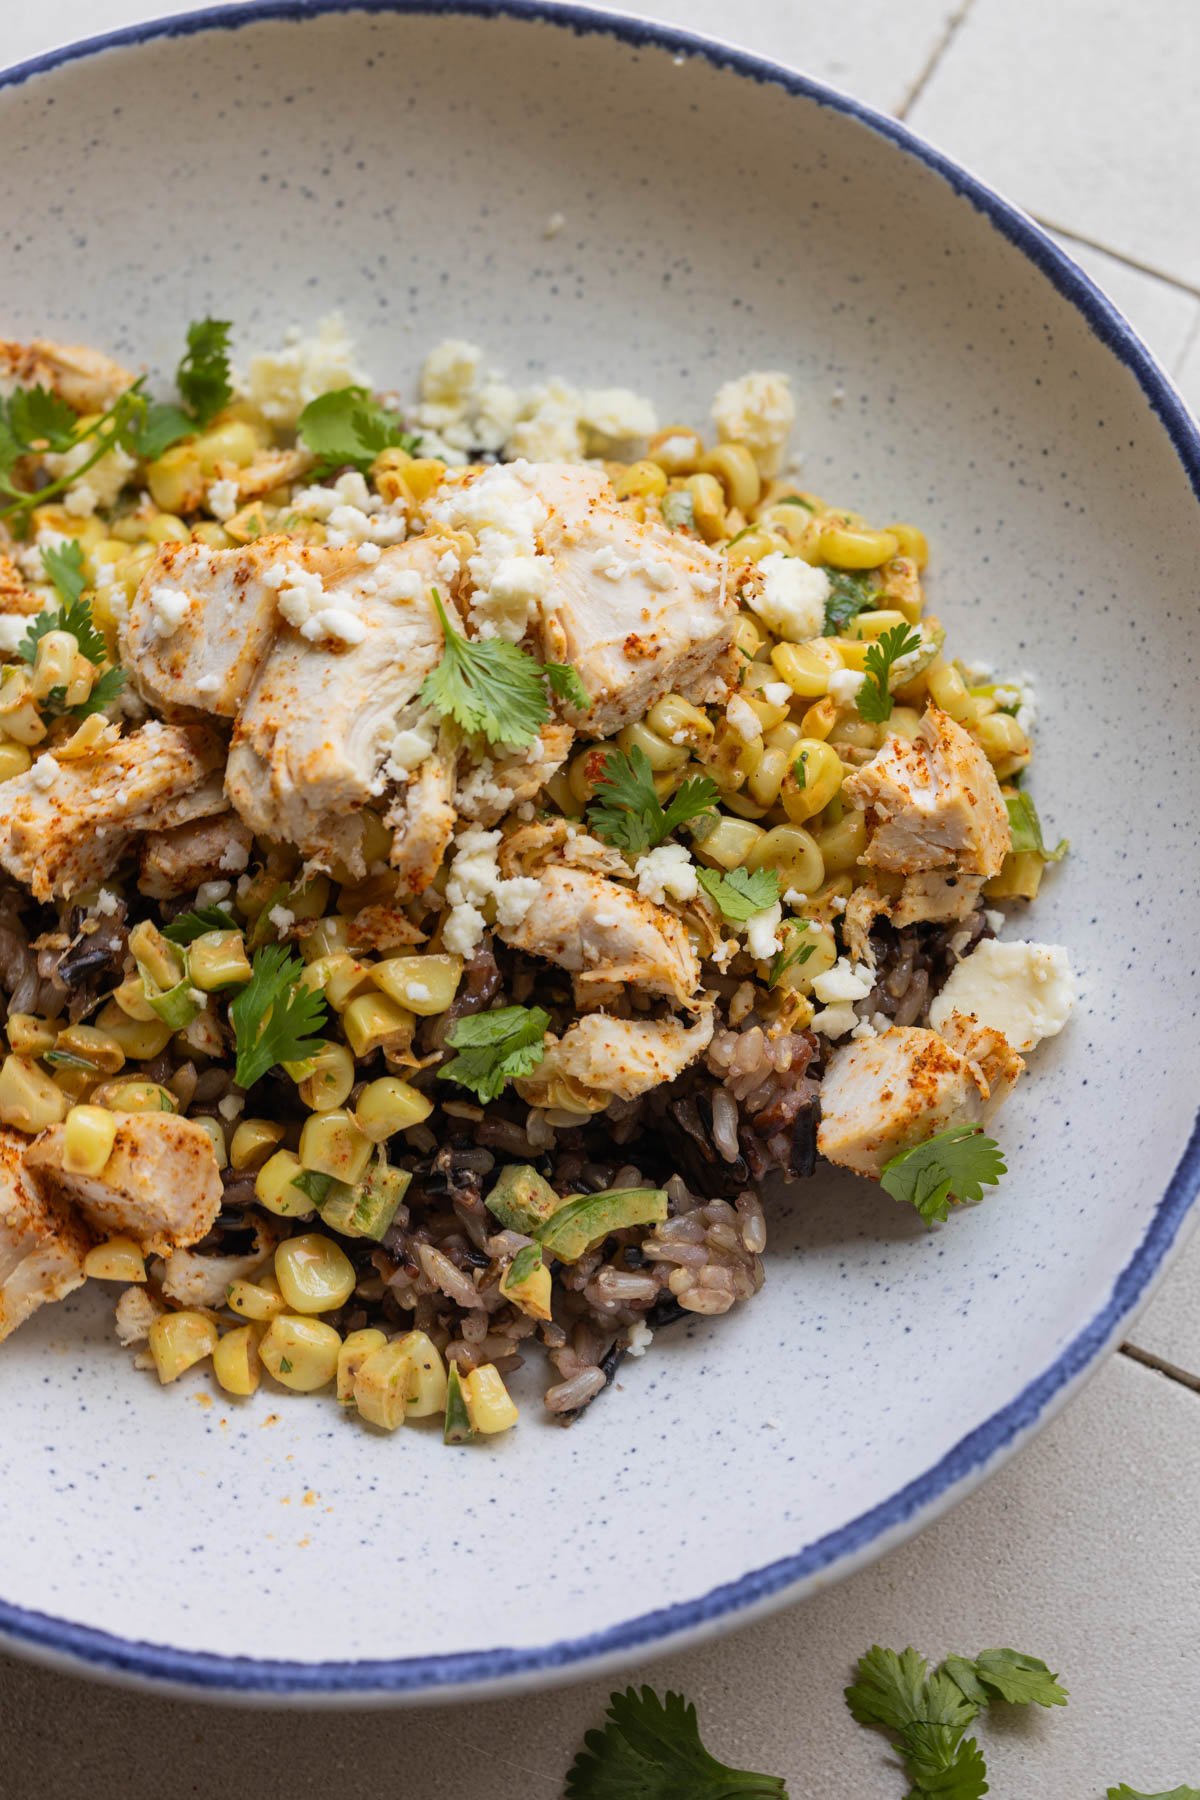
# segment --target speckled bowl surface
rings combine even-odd
[[[385,1440],[340,1417],[332,1401],[265,1392],[239,1405],[200,1374],[162,1391],[111,1340],[111,1299],[82,1294],[21,1329],[0,1358],[0,1640],[10,1647],[113,1675],[249,1697],[384,1698],[527,1686],[692,1638],[834,1579],[910,1532],[979,1480],[1056,1406],[1114,1340],[1178,1238],[1197,1179],[1197,669],[1200,445],[1167,381],[1113,310],[1026,220],[895,126],[801,78],[702,42],[596,13],[432,3],[409,8],[264,6],[153,25],[16,70],[0,84],[0,264],[5,270],[4,332],[91,341],[138,365],[171,366],[186,321],[208,311],[234,319],[244,347],[341,307],[378,379],[408,387],[425,347],[448,333],[478,339],[514,376],[560,372],[586,385],[628,384],[655,397],[662,417],[703,420],[717,383],[752,366],[787,369],[796,383],[807,484],[875,516],[920,519],[936,544],[932,593],[958,648],[1036,679],[1041,713],[1035,791],[1045,817],[1074,847],[1018,931],[1072,946],[1082,999],[1069,1030],[1042,1049],[1001,1123],[1011,1173],[997,1196],[934,1233],[866,1184],[824,1176],[773,1200],[765,1292],[735,1316],[667,1331],[573,1431],[542,1424],[533,1370],[520,1429],[487,1447],[451,1451],[421,1428]]]

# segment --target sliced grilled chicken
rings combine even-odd
[[[212,817],[194,820],[167,830],[148,833],[142,842],[137,886],[141,892],[155,899],[173,898],[193,891],[201,882],[228,877],[234,879],[247,865],[253,837],[237,814],[227,809]]]
[[[42,386],[56,394],[80,414],[106,411],[134,381],[134,375],[112,359],[86,346],[72,346],[39,339],[25,344],[0,339],[0,389],[7,391],[13,386]]]
[[[83,1261],[94,1239],[83,1224],[51,1194],[44,1191],[24,1165],[29,1140],[8,1128],[0,1127],[0,1341],[42,1305],[60,1299],[84,1283]]]
[[[437,585],[449,616],[456,621],[451,594],[437,567],[445,546],[419,540],[385,549],[371,566],[359,561],[354,546],[308,552],[303,579],[293,579],[287,566],[279,583],[279,606],[289,624],[278,634],[238,716],[226,773],[226,792],[251,830],[296,844],[311,862],[327,867],[340,860],[354,877],[364,874],[362,809],[385,791],[385,769],[399,713],[414,697],[442,655],[442,634],[430,593]],[[268,572],[272,582],[280,579],[279,567]]]
[[[442,726],[434,749],[401,791],[385,816],[385,824],[394,832],[390,860],[408,894],[423,893],[436,877],[453,837],[456,815],[454,801],[457,751],[450,728]]]
[[[103,879],[115,868],[134,835],[191,814],[209,773],[220,766],[222,751],[219,741],[204,727],[161,726],[153,721],[94,755],[59,763],[44,753],[25,774],[10,779],[4,786],[4,803],[0,813],[0,865],[40,900],[69,896]]]
[[[666,995],[684,1006],[693,1006],[701,969],[683,923],[671,913],[610,880],[581,870],[550,866],[538,873],[539,893],[518,924],[497,927],[497,934],[512,947],[548,960],[576,975],[578,988],[584,992],[594,984],[623,983]]]
[[[53,1125],[36,1139],[27,1151],[26,1164],[50,1194],[76,1207],[98,1233],[127,1235],[138,1241],[145,1253],[165,1256],[178,1247],[188,1247],[207,1234],[221,1206],[222,1185],[212,1141],[197,1122],[168,1113],[119,1114],[113,1148],[101,1176],[94,1177],[68,1172],[64,1167],[64,1125]]]
[[[549,1037],[544,1059],[530,1076],[514,1083],[522,1098],[531,1105],[555,1106],[584,1111],[599,1110],[613,1098],[632,1099],[675,1077],[699,1057],[711,1041],[714,1028],[714,1012],[706,1008],[690,1027],[677,1020],[626,1020],[595,1013],[570,1025],[561,1040]]]

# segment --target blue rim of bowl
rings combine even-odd
[[[611,1664],[652,1647],[703,1634],[719,1621],[768,1604],[840,1563],[860,1563],[940,1505],[1041,1422],[1112,1342],[1165,1258],[1200,1187],[1200,1117],[1142,1241],[1098,1314],[1040,1377],[960,1441],[931,1468],[863,1515],[794,1553],[695,1598],[659,1609],[586,1636],[529,1648],[507,1647],[450,1654],[316,1664],[176,1650],[66,1621],[0,1600],[0,1642],[125,1678],[221,1694],[275,1696],[433,1696],[498,1684],[525,1686],[594,1664]],[[213,30],[235,30],[264,21],[297,21],[338,12],[496,17],[618,39],[633,48],[663,49],[783,90],[854,118],[927,166],[978,209],[1081,312],[1093,332],[1136,377],[1200,500],[1200,434],[1170,382],[1124,318],[1098,288],[1030,218],[898,122],[835,89],[749,52],[670,26],[554,0],[252,0],[235,8],[213,7],[135,25],[70,44],[0,72],[1,89],[105,50]]]

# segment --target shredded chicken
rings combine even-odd
[[[141,892],[156,899],[171,898],[192,892],[201,882],[236,876],[248,865],[253,836],[238,815],[228,810],[211,817],[189,821],[168,830],[148,833],[142,843],[137,884]]]
[[[682,922],[671,913],[610,880],[584,871],[549,866],[539,874],[539,894],[518,924],[498,927],[498,935],[512,947],[541,957],[577,975],[580,989],[594,984],[627,983],[650,992],[666,994],[681,1005],[693,1006],[701,969]]]
[[[0,1127],[0,1340],[4,1339],[40,1306],[61,1299],[84,1283],[83,1261],[93,1241],[85,1226],[52,1193],[45,1191],[25,1164],[28,1140],[14,1130]]]
[[[532,1105],[582,1111],[600,1110],[614,1097],[630,1100],[677,1076],[702,1054],[714,1035],[714,1012],[708,1007],[690,1027],[677,1020],[624,1020],[596,1012],[571,1024],[560,1040],[548,1035],[544,1058],[531,1075],[514,1083],[522,1098]]]

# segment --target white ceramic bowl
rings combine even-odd
[[[5,1348],[0,1366],[0,1636],[9,1647],[113,1675],[244,1697],[389,1698],[533,1685],[696,1637],[828,1582],[915,1530],[1012,1452],[1114,1343],[1177,1238],[1196,1185],[1197,733],[1195,721],[1200,445],[1168,382],[1108,303],[1026,219],[894,124],[794,74],[676,33],[595,13],[430,2],[407,7],[252,6],[144,27],[13,70],[0,86],[0,265],[6,270],[4,331],[89,340],[139,364],[172,365],[186,321],[208,310],[235,320],[244,346],[342,307],[379,379],[409,384],[424,347],[450,332],[483,341],[511,372],[551,371],[651,392],[665,417],[703,419],[716,383],[751,366],[785,367],[796,380],[808,484],[878,517],[917,517],[935,541],[935,599],[960,648],[1036,678],[1042,704],[1036,798],[1074,848],[1033,909],[1032,934],[1069,943],[1082,973],[1083,1004],[1002,1117],[1011,1173],[998,1196],[934,1234],[866,1185],[817,1178],[773,1206],[766,1291],[733,1317],[669,1332],[571,1432],[541,1424],[534,1394],[521,1429],[486,1449],[451,1452],[419,1429],[385,1441],[338,1417],[332,1403],[264,1393],[243,1406],[216,1398],[205,1376],[165,1392],[132,1371],[90,1296],[44,1312]]]

